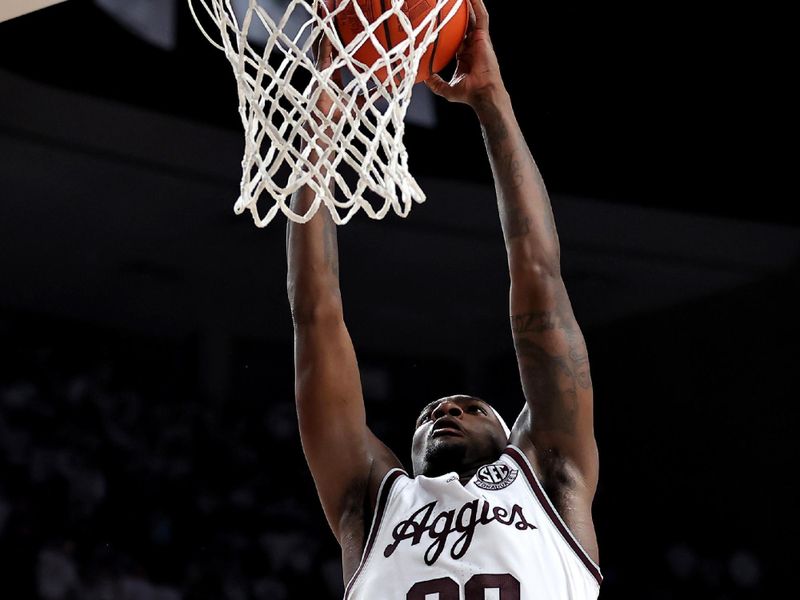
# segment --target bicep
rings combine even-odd
[[[340,319],[329,319],[299,326],[295,330],[295,392],[300,433],[304,452],[328,521],[335,535],[340,538],[340,522],[354,501],[363,501],[363,494],[369,492],[370,479],[379,476],[394,465],[388,465],[390,454],[368,430],[356,356],[344,322]],[[354,493],[362,498],[353,498]]]
[[[598,467],[597,452],[593,426],[593,391],[586,343],[576,321],[561,276],[544,275],[539,277],[512,283],[510,299],[512,332],[522,386],[527,404],[515,427],[515,435],[530,440],[537,454],[544,456],[559,455],[576,467],[587,483],[596,482]]]

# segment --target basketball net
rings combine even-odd
[[[276,20],[255,0],[251,0],[243,18],[238,19],[230,0],[188,0],[193,16],[206,38],[226,55],[233,68],[239,96],[239,111],[245,135],[240,196],[233,209],[238,215],[249,209],[258,227],[265,227],[279,211],[295,222],[307,222],[324,203],[337,224],[347,223],[360,208],[373,219],[381,219],[391,210],[405,218],[414,202],[421,203],[426,197],[408,170],[408,155],[403,142],[405,118],[420,61],[429,46],[465,0],[457,0],[446,13],[441,11],[450,0],[435,0],[435,6],[415,28],[402,8],[407,0],[388,0],[386,12],[370,20],[366,14],[374,4],[369,0],[342,0],[328,4],[323,0],[290,0],[281,18]],[[399,20],[406,36],[387,50],[375,34],[390,18]],[[357,18],[364,29],[345,47],[337,32],[335,18],[344,13],[349,19]],[[312,49],[320,33],[330,38],[333,48],[333,61],[329,67],[318,70]],[[299,215],[290,208],[291,195],[307,185],[317,196],[308,211]],[[329,94],[343,117],[335,121],[315,107],[322,92]],[[193,4],[198,3],[219,29],[218,41],[202,25]],[[248,32],[262,26],[266,31],[266,44],[259,51],[248,42]],[[374,64],[366,65],[354,56],[361,47],[373,48],[378,57]],[[288,27],[290,20],[303,26]],[[261,211],[257,203],[265,195]]]

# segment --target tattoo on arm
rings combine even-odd
[[[520,189],[524,183],[524,174],[522,170],[522,165],[517,155],[518,148],[513,148],[505,152],[501,152],[498,156],[498,167],[500,172],[504,178],[505,187],[510,191],[514,191]]]
[[[496,174],[502,196],[500,204],[502,225],[508,239],[515,239],[531,233],[534,228],[534,220],[528,198],[521,197],[519,193],[525,186],[526,178],[531,178],[544,204],[543,211],[535,213],[543,222],[543,231],[552,236],[557,234],[550,200],[543,179],[529,147],[521,136],[517,139],[513,136],[499,109],[491,104],[482,107],[484,116],[482,122],[486,142]]]
[[[585,348],[581,348],[576,345],[570,344],[569,357],[573,367],[577,383],[584,389],[588,389],[592,387],[592,382],[589,367],[588,355]]]
[[[577,391],[575,385],[575,378],[565,357],[551,355],[537,343],[527,337],[515,338],[516,346],[524,388],[532,408],[534,429],[542,431],[557,431],[569,434],[574,434],[577,420]]]
[[[489,101],[483,101],[479,108],[487,115],[482,121],[485,134],[485,138],[490,149],[496,150],[500,144],[509,137],[509,133],[508,128],[502,119],[502,116],[498,108]]]
[[[501,205],[501,216],[502,224],[508,238],[509,239],[519,238],[531,232],[531,218],[527,216],[524,210],[510,202],[507,206]]]
[[[523,163],[520,159],[519,153],[522,149],[519,143],[509,139],[511,136],[508,128],[504,121],[500,112],[495,106],[485,105],[486,116],[483,121],[483,125],[486,142],[496,166],[498,173],[502,178],[504,185],[511,191],[519,189],[524,183]]]
[[[587,390],[592,387],[587,350],[581,333],[573,319],[561,317],[556,311],[536,311],[511,316],[511,324],[523,387],[532,411],[534,429],[540,431],[555,431],[571,434],[575,433],[578,411],[578,388]],[[567,343],[566,353],[551,354],[548,350],[547,338],[554,335],[563,336]]]
[[[556,317],[552,312],[542,311],[533,312],[516,315],[511,315],[511,327],[514,335],[530,332],[540,332],[552,329],[556,327]]]

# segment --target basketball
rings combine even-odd
[[[416,83],[426,80],[432,74],[440,71],[453,59],[466,34],[469,19],[468,0],[464,0],[456,13],[441,30],[422,58],[415,80]],[[342,42],[347,45],[359,34],[364,31],[364,26],[353,3],[357,2],[369,23],[375,22],[391,4],[391,0],[353,0],[336,16],[336,26]],[[391,16],[375,32],[375,37],[384,49],[388,50],[407,38],[407,34],[397,16]],[[407,0],[403,3],[402,10],[408,17],[414,28],[420,25],[428,14],[436,8],[437,0]],[[352,54],[356,59],[369,67],[373,65],[380,55],[373,42],[368,40]],[[444,20],[456,4],[457,0],[449,0],[436,17],[435,27]],[[337,9],[344,0],[326,0],[332,11]],[[377,77],[383,81],[387,76],[385,68],[376,71]],[[419,34],[417,42],[421,41],[424,35],[424,31]]]

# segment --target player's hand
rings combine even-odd
[[[503,89],[503,83],[497,58],[492,45],[489,33],[489,15],[483,0],[464,0],[468,2],[469,16],[469,25],[467,34],[456,56],[457,60],[456,69],[450,81],[446,82],[439,75],[434,74],[424,82],[436,94],[452,102],[464,103],[476,108],[487,94],[495,90]]]
[[[342,115],[341,111],[336,105],[330,93],[325,89],[325,85],[317,83],[314,89],[312,99],[318,112],[317,116],[327,123],[336,123],[340,120]],[[317,73],[330,68],[334,58],[333,44],[323,30],[314,45],[314,53]],[[332,75],[327,85],[341,88],[342,82],[340,70],[336,70]]]

